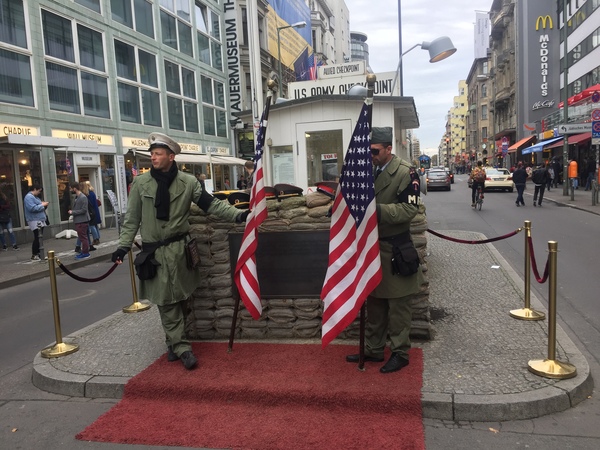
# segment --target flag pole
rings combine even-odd
[[[233,314],[231,327],[230,331],[229,342],[227,352],[231,354],[235,335],[235,329],[239,310],[240,300],[240,296],[239,291],[235,299],[234,310]],[[273,94],[276,84],[272,79],[267,82],[267,94],[266,103],[264,108],[263,117],[267,122],[269,113],[271,102]],[[255,151],[256,149],[256,139],[255,141]],[[256,154],[255,156],[255,166],[256,164]],[[263,126],[261,122],[260,126]]]
[[[365,333],[366,304],[366,298],[362,305],[360,310],[359,331],[359,361],[358,368],[360,371],[364,371],[364,355]],[[376,80],[376,74],[368,74],[366,78],[367,80],[367,99],[373,100],[374,95],[374,87]],[[369,129],[373,128],[372,127],[372,115],[369,121]]]

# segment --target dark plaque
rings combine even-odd
[[[321,291],[328,266],[329,250],[329,230],[315,231],[271,232],[258,234],[258,245],[256,253],[258,279],[260,284],[261,298],[277,298],[320,297]],[[243,236],[241,233],[229,234],[232,275],[234,272]]]

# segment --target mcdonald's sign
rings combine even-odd
[[[540,15],[536,20],[536,28],[535,26],[536,31],[539,31],[541,24],[541,28],[546,29],[546,28],[553,29],[553,23],[552,19],[550,15],[546,15],[544,16]]]

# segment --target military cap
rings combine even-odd
[[[393,131],[391,127],[373,127],[372,129],[371,144],[389,144],[393,143]]]
[[[232,192],[227,198],[230,204],[234,206],[239,209],[248,209],[250,204],[250,193],[243,191],[238,191],[236,192]]]
[[[227,200],[229,194],[225,191],[217,191],[213,192],[213,194],[214,197],[220,200]]]
[[[268,200],[277,198],[276,192],[274,187],[270,186],[266,186],[264,187],[265,195],[266,199]]]
[[[339,183],[330,181],[322,181],[324,182],[320,182],[316,183],[317,191],[322,193],[333,199],[335,196]]]
[[[162,133],[155,132],[150,134],[148,139],[150,147],[155,146],[159,146],[168,148],[172,152],[177,155],[181,152],[181,148],[179,144],[170,138],[166,135]]]
[[[289,184],[280,183],[275,185],[274,188],[276,192],[277,198],[280,199],[296,196],[302,195],[303,190],[299,187]]]

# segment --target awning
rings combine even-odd
[[[535,140],[535,135],[532,135],[527,137],[520,140],[512,145],[508,148],[508,152],[515,152],[525,146],[529,144],[534,138]]]
[[[543,151],[544,147],[563,139],[562,135],[561,137],[558,137],[542,141],[527,148],[522,151],[522,155],[530,154],[531,153]]]
[[[586,132],[588,133],[583,133],[569,136],[568,141],[568,145],[580,144],[581,143],[586,141],[591,140],[591,132]],[[565,143],[562,141],[553,144],[547,147],[547,149],[562,147]]]
[[[246,160],[232,156],[214,155],[210,156],[206,154],[200,154],[180,153],[175,160],[177,163],[200,164],[207,164],[232,165],[245,165]],[[139,155],[150,158],[150,152],[146,150],[135,149],[136,155]]]
[[[0,137],[0,145],[5,144],[9,144],[23,146],[28,146],[45,147],[62,149],[64,148],[70,151],[85,152],[110,153],[116,153],[116,149],[114,146],[100,145],[96,141],[92,140],[61,138],[46,136],[36,136],[11,134]]]

